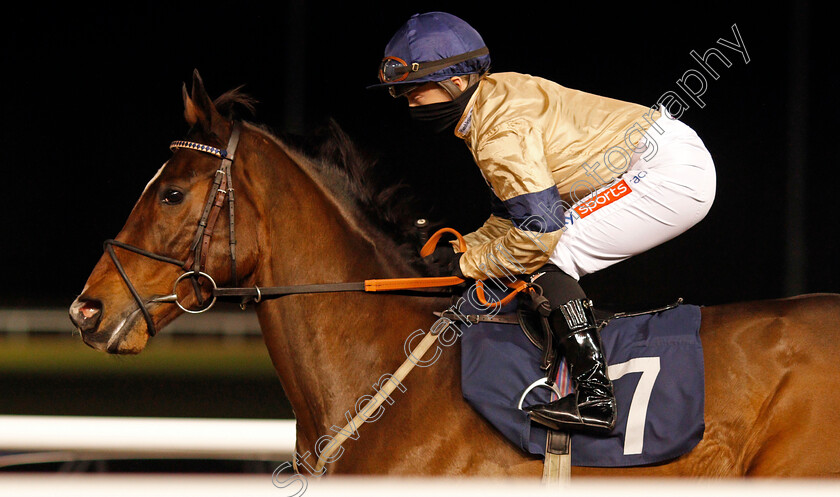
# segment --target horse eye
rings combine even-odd
[[[162,203],[173,205],[178,204],[183,201],[184,195],[181,191],[173,189],[169,189],[164,192],[162,199]]]

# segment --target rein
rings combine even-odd
[[[240,298],[243,310],[248,302],[258,303],[264,300],[291,295],[340,292],[402,292],[422,289],[454,286],[463,283],[464,279],[455,276],[437,277],[374,279],[357,282],[261,287],[239,287],[236,269],[235,204],[233,181],[231,170],[240,135],[240,126],[235,122],[226,150],[190,141],[173,141],[170,150],[188,149],[212,155],[220,159],[220,165],[216,172],[186,262],[165,256],[113,239],[105,240],[104,247],[143,315],[150,336],[154,336],[157,331],[147,303],[174,303],[185,312],[195,314],[202,313],[212,308],[218,298]],[[178,266],[186,271],[174,281],[172,294],[152,298],[145,302],[132,283],[115,252],[115,247],[161,262]],[[331,456],[357,427],[366,421],[365,413],[375,411],[393,391],[397,384],[402,382],[437,339],[441,330],[433,327],[394,373],[391,380],[380,388],[363,410],[334,437],[334,441],[318,457],[316,472],[323,471]],[[234,287],[218,287],[214,279],[204,271],[212,236],[217,220],[226,200],[228,204],[230,243],[231,275]],[[476,281],[478,301],[489,308],[503,306],[524,290],[535,294],[534,286],[520,280],[507,284],[513,290],[505,298],[495,302],[486,302],[482,281]],[[456,237],[460,252],[466,251],[466,242],[459,232],[450,228],[442,228],[431,236],[420,251],[421,258],[431,255],[443,234],[450,233]],[[191,280],[200,309],[189,309],[178,300],[177,287],[186,277]],[[204,302],[199,282],[202,277],[212,286],[210,303]],[[415,292],[414,295],[437,296],[440,294],[428,292]],[[297,461],[293,460],[294,465],[297,472]]]
[[[104,241],[104,248],[142,313],[150,336],[155,336],[157,331],[147,304],[174,303],[184,312],[197,314],[205,312],[213,307],[218,298],[239,298],[242,309],[248,302],[257,303],[262,301],[291,295],[342,292],[399,292],[419,296],[441,296],[440,292],[416,291],[423,289],[456,286],[465,280],[456,276],[436,277],[373,279],[357,282],[261,287],[239,287],[236,267],[235,204],[232,170],[240,135],[240,125],[235,122],[226,150],[195,142],[180,140],[171,142],[170,150],[187,149],[219,157],[220,161],[190,248],[188,259],[184,261],[158,254],[127,243],[111,239]],[[157,261],[178,266],[186,271],[174,281],[172,294],[144,300],[134,286],[116,254],[114,246]],[[212,234],[226,200],[228,204],[232,287],[218,287],[215,281],[205,270]],[[477,296],[482,305],[496,307],[506,304],[518,293],[532,288],[525,282],[519,280],[509,285],[514,291],[498,302],[486,302],[482,281],[477,282]],[[466,241],[455,229],[443,228],[430,237],[421,250],[420,255],[425,257],[431,254],[443,234],[448,233],[455,235],[461,252],[466,251]],[[191,280],[200,308],[194,310],[185,306],[178,300],[177,287],[186,277]],[[211,297],[207,303],[202,296],[199,281],[203,278],[211,285]]]

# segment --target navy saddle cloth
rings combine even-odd
[[[572,433],[572,464],[576,466],[625,467],[660,463],[677,457],[693,449],[702,438],[704,431],[704,373],[702,349],[699,337],[700,310],[698,306],[682,304],[664,311],[610,319],[601,332],[609,373],[614,384],[618,411],[616,426],[611,435],[601,436]],[[539,367],[542,353],[525,335],[519,325],[487,322],[467,323],[455,320],[461,331],[461,370],[462,392],[465,400],[516,446],[527,453],[545,456],[547,429],[529,420],[527,413],[518,408],[523,392],[546,375]],[[550,401],[572,390],[565,376],[565,365],[561,363],[557,394],[544,387],[532,389],[524,399],[524,406]],[[461,300],[460,314],[487,314],[486,309],[480,309],[474,298]],[[515,300],[494,313],[498,314],[515,313],[518,304]]]

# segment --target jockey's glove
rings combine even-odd
[[[463,253],[455,252],[450,244],[442,244],[436,248],[432,254],[423,258],[424,261],[429,268],[431,273],[438,276],[455,276],[466,279],[461,271],[459,262]]]

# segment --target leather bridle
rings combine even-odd
[[[195,314],[206,312],[215,304],[218,298],[238,298],[243,309],[248,302],[257,303],[266,299],[298,294],[338,292],[386,292],[429,297],[453,296],[453,291],[426,291],[418,289],[458,286],[465,281],[457,277],[441,277],[374,279],[356,282],[263,287],[237,287],[235,220],[235,199],[231,170],[235,160],[234,154],[238,145],[240,133],[240,123],[234,123],[229,141],[225,150],[195,142],[179,140],[171,143],[170,150],[189,149],[219,157],[220,161],[190,248],[188,259],[183,261],[146,250],[130,244],[111,239],[104,241],[104,247],[136,303],[146,322],[149,335],[154,336],[157,331],[146,303],[174,303],[185,312]],[[114,246],[154,260],[178,266],[186,271],[174,281],[172,294],[153,298],[145,302],[132,283],[115,252]],[[220,288],[205,269],[212,234],[226,200],[228,205],[229,220],[231,273],[234,287]],[[177,287],[185,278],[190,278],[200,307],[196,309],[187,308],[178,300]],[[461,252],[466,250],[466,244],[460,234],[450,228],[443,228],[434,234],[427,242],[421,251],[421,256],[429,255],[444,232],[454,234],[459,239]],[[200,281],[203,277],[211,286],[211,298],[205,303],[200,288]]]
[[[148,303],[174,303],[184,311],[195,314],[205,312],[214,305],[218,297],[240,297],[242,307],[249,301],[256,303],[264,299],[296,294],[360,291],[365,292],[401,292],[405,294],[440,297],[457,295],[451,291],[426,292],[419,289],[457,286],[465,282],[461,277],[442,277],[375,279],[357,282],[266,287],[241,287],[219,288],[211,276],[204,271],[214,226],[227,199],[229,212],[231,275],[235,286],[238,282],[236,268],[234,198],[233,178],[231,172],[235,159],[234,155],[239,141],[240,124],[234,123],[230,139],[225,150],[190,141],[174,141],[169,148],[173,150],[187,148],[212,155],[221,159],[210,190],[186,262],[165,256],[122,242],[111,239],[104,241],[104,248],[133,297],[145,319],[149,335],[154,336],[157,331],[150,312],[125,271],[113,247],[118,247],[154,260],[178,266],[186,271],[174,281],[172,294],[150,299]],[[383,386],[379,388],[361,412],[374,412],[415,367],[438,337],[443,328],[433,326],[400,366]],[[317,456],[316,473],[320,474],[332,455],[366,419],[362,413],[358,415],[336,434],[334,442]],[[479,302],[490,307],[501,307],[522,291],[533,293],[534,286],[521,280],[506,284],[513,290],[505,298],[495,302],[486,302],[481,281],[476,282]],[[181,304],[177,296],[177,287],[184,278],[191,278],[200,309],[190,309]],[[430,256],[441,236],[446,233],[454,234],[458,238],[460,252],[466,251],[466,242],[458,232],[450,228],[443,228],[431,236],[420,251],[422,257]],[[205,306],[200,289],[199,278],[206,278],[212,286],[212,298]],[[441,319],[451,320],[441,315]]]
[[[183,261],[154,253],[129,244],[111,239],[104,241],[104,248],[133,297],[145,319],[150,337],[157,333],[151,314],[126,273],[114,250],[115,246],[158,261],[176,265],[186,271],[174,281],[172,295],[150,299],[149,303],[162,302],[174,302],[184,311],[190,313],[200,313],[210,309],[216,301],[216,294],[206,305],[201,293],[199,279],[206,278],[216,291],[217,287],[212,277],[205,272],[205,267],[211,238],[220,213],[227,200],[229,219],[231,274],[235,286],[238,281],[236,266],[235,203],[233,180],[231,172],[240,135],[240,125],[235,122],[226,149],[221,149],[195,142],[180,140],[171,142],[170,150],[190,149],[215,156],[221,160],[217,170],[192,242],[187,260]],[[177,285],[188,276],[191,280],[200,309],[190,309],[181,304],[177,298]]]

